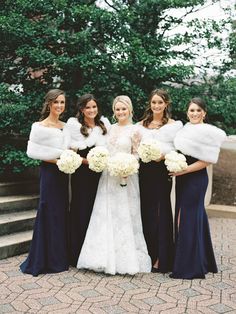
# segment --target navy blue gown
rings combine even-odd
[[[31,274],[34,276],[44,273],[55,273],[67,270],[69,266],[68,257],[68,242],[67,229],[69,205],[68,180],[68,175],[58,170],[57,165],[45,162],[42,162],[40,169],[40,197],[34,229],[33,236],[28,257],[20,266],[23,273]]]
[[[140,194],[141,202],[141,212],[144,236],[147,244],[148,252],[151,258],[153,265],[158,258],[159,260],[158,270],[163,273],[172,271],[174,249],[173,234],[173,221],[170,197],[170,194],[172,185],[172,181],[168,174],[164,161],[157,162],[152,161],[148,163],[141,162],[139,173]]]
[[[208,220],[204,205],[204,200],[208,183],[208,177],[206,167],[204,169],[184,175],[176,177],[176,200],[175,223],[175,256],[172,278],[188,279],[199,278],[205,278],[205,274],[209,272],[215,273],[217,272],[217,268],[212,245]],[[198,160],[186,155],[188,165],[193,163]],[[180,224],[178,229],[178,217],[180,211]]]
[[[89,169],[88,165],[82,164],[71,177],[71,187],[72,197],[70,206],[69,223],[69,235],[70,251],[69,255],[70,261],[70,265],[76,267],[79,255],[83,244],[90,219],[96,195],[99,179],[102,173],[97,173]],[[86,158],[89,151],[92,147],[79,151],[80,156]]]

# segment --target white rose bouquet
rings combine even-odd
[[[126,180],[128,176],[138,172],[139,166],[139,164],[137,160],[132,154],[126,153],[117,153],[117,154],[109,158],[108,163],[108,172],[109,172],[111,176],[119,176],[121,179],[120,185],[122,186],[126,186],[127,184]]]
[[[171,152],[165,155],[165,164],[167,167],[168,171],[173,172],[178,172],[182,171],[186,169],[188,165],[187,164],[186,159],[184,155],[175,151],[171,151]]]
[[[71,174],[74,173],[77,168],[79,168],[82,163],[82,157],[73,151],[68,149],[69,150],[65,150],[61,155],[60,158],[56,163],[60,171],[61,171],[67,174]]]
[[[87,155],[87,159],[89,164],[89,169],[96,172],[101,172],[106,168],[108,160],[109,154],[108,150],[105,147],[99,146],[92,148]]]
[[[158,141],[157,141],[153,139],[146,139],[141,142],[137,150],[139,156],[144,163],[147,163],[151,161],[158,160],[162,155]]]

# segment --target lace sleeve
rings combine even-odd
[[[140,132],[136,126],[135,128],[131,138],[132,142],[132,153],[138,160],[139,158],[137,151],[138,148],[142,138],[142,136]]]

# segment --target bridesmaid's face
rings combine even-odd
[[[153,95],[152,100],[151,98],[150,106],[153,113],[154,114],[163,114],[164,111],[167,106],[167,105],[163,99],[158,95]]]
[[[85,108],[82,109],[82,113],[83,113],[85,118],[89,119],[93,119],[97,116],[98,112],[98,108],[96,102],[93,100],[89,100],[85,107]]]
[[[188,109],[187,114],[188,118],[190,122],[190,123],[194,124],[203,123],[203,121],[206,115],[206,112],[198,105],[194,103],[191,103]]]
[[[130,114],[129,110],[127,106],[121,102],[117,102],[115,105],[114,110],[114,114],[118,122],[124,122],[129,120]]]
[[[60,95],[53,101],[52,102],[49,107],[50,109],[50,113],[54,115],[59,116],[64,112],[65,108],[65,97],[64,95]]]

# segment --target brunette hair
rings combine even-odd
[[[192,103],[197,104],[203,111],[207,112],[206,104],[205,103],[203,99],[199,97],[194,97],[196,98],[192,98],[188,104],[187,106],[187,110],[188,110],[191,104]]]
[[[191,99],[187,105],[187,112],[189,108],[192,103],[193,103],[199,106],[206,114],[204,120],[206,122],[208,122],[208,118],[206,105],[203,99],[199,97],[195,97]]]
[[[166,90],[160,89],[156,89],[152,91],[149,97],[148,104],[146,109],[142,118],[143,122],[143,126],[148,127],[151,122],[153,119],[153,113],[151,109],[151,101],[154,95],[157,95],[161,97],[167,105],[167,106],[164,111],[162,119],[162,125],[166,124],[168,121],[168,120],[170,117],[169,104],[170,106],[171,100],[169,95]]]
[[[82,125],[80,130],[82,135],[83,135],[86,137],[90,136],[88,131],[89,127],[86,123],[84,117],[84,115],[82,111],[86,106],[89,101],[93,100],[97,105],[98,107],[98,103],[96,99],[93,94],[84,94],[78,99],[77,104],[77,112],[76,117],[81,124]],[[98,113],[95,118],[94,121],[95,121],[95,125],[99,126],[102,129],[103,133],[101,134],[105,135],[107,132],[107,130],[103,122],[100,120],[101,118],[99,111],[99,107],[98,109]]]
[[[65,96],[65,92],[63,90],[57,89],[52,89],[48,91],[44,98],[44,102],[43,107],[41,113],[40,121],[41,121],[48,117],[50,112],[50,106],[52,103],[52,102],[56,100],[58,96],[63,95]]]

